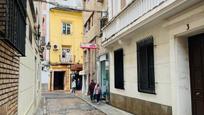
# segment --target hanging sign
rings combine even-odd
[[[97,45],[92,43],[81,43],[80,48],[85,49],[97,49]]]

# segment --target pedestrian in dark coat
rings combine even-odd
[[[94,99],[94,89],[96,84],[93,79],[92,81],[91,79],[91,83],[89,85],[88,93],[90,96],[91,101],[95,100]]]

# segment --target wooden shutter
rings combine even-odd
[[[154,69],[154,50],[153,37],[151,37],[137,43],[137,56],[138,72],[138,91],[148,93],[155,93],[155,86]]]
[[[119,50],[114,51],[114,66],[115,80],[115,88],[120,89],[124,89],[124,72],[123,57],[123,49],[119,49]]]

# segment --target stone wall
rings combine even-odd
[[[4,42],[0,41],[0,114],[3,115],[16,115],[17,113],[17,107],[18,89],[19,69],[19,57],[15,56],[15,50],[11,49],[10,46],[6,45]]]
[[[151,102],[139,99],[129,97],[116,94],[111,93],[110,98],[110,104],[116,107],[121,109],[132,113],[138,115],[172,115],[172,107],[170,106],[163,105],[156,103]]]

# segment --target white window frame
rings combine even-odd
[[[69,23],[67,23],[63,22],[62,25],[62,34],[66,35],[70,35],[72,31],[71,32],[72,28],[72,25]],[[64,30],[64,25],[65,27],[65,33]],[[69,33],[68,31],[69,28]]]

